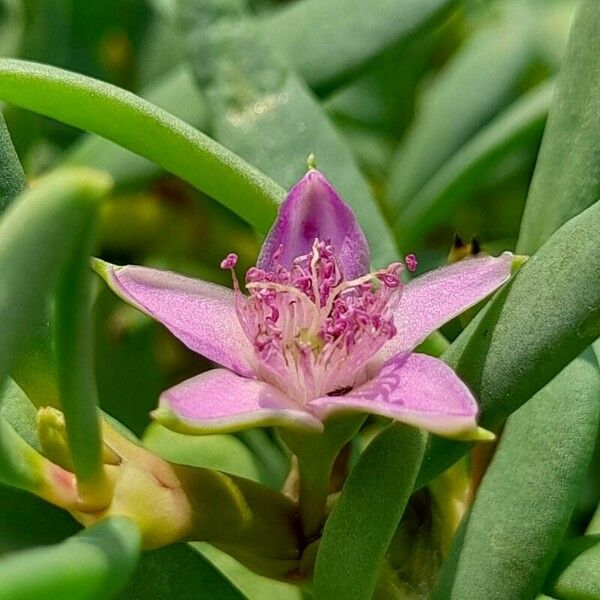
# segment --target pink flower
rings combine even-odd
[[[257,266],[245,273],[246,296],[240,289],[234,272],[237,256],[232,253],[220,265],[233,271],[234,290],[168,272],[134,266],[117,267],[97,260],[95,267],[119,296],[160,322],[191,349],[223,366],[189,379],[163,393],[154,417],[172,429],[192,433],[224,432],[261,425],[323,430],[323,421],[333,414],[356,412],[379,414],[446,436],[468,436],[476,431],[477,404],[471,393],[450,368],[439,359],[412,352],[431,332],[490,294],[510,277],[513,254],[471,258],[443,267],[403,284],[400,278],[401,262],[369,273],[370,254],[366,240],[352,212],[321,173],[312,169],[292,188],[281,207],[280,213],[262,248]],[[406,261],[411,269],[417,263],[412,256]]]

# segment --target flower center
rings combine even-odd
[[[238,317],[245,334],[254,347],[258,365],[257,375],[302,403],[321,396],[346,391],[365,380],[365,368],[370,359],[396,332],[393,320],[393,311],[400,297],[402,286],[399,275],[402,266],[399,262],[351,281],[345,281],[330,242],[315,239],[310,253],[296,258],[289,270],[277,262],[274,270],[269,272],[253,267],[246,272],[247,297],[241,294],[234,269],[238,256],[231,254],[222,261],[221,266],[232,270]],[[276,257],[283,251],[280,247]]]

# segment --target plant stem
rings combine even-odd
[[[299,488],[299,496],[298,501],[303,533],[307,540],[313,539],[320,531],[326,510],[327,499],[329,492],[331,473],[336,457],[345,444],[350,441],[360,428],[366,417],[361,414],[332,417],[326,422],[324,431],[319,434],[313,432],[284,430],[280,431],[281,437],[298,458]]]

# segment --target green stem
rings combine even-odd
[[[282,438],[298,459],[299,487],[299,496],[298,501],[302,527],[305,537],[309,540],[318,535],[324,519],[329,491],[331,474],[335,460],[343,446],[351,440],[360,428],[366,417],[361,414],[330,418],[326,423],[324,431],[318,434],[312,432],[284,430],[280,432]]]
[[[321,527],[326,507],[332,469],[337,453],[332,453],[325,455],[318,461],[311,457],[299,458],[298,464],[299,474],[299,505],[301,521],[304,533],[309,540],[317,535]]]

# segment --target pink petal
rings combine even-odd
[[[264,382],[239,376],[225,369],[217,369],[200,374],[166,391],[161,396],[158,410],[152,415],[168,428],[187,433],[208,433],[232,431],[257,426],[283,426],[321,431],[323,426],[320,420],[273,386]]]
[[[468,388],[447,365],[438,359],[420,354],[410,354],[395,357],[385,364],[378,375],[373,379],[351,391],[347,395],[338,397],[322,397],[310,402],[309,406],[322,419],[335,412],[358,411],[382,415],[444,436],[457,436],[477,429],[476,418],[478,410],[477,403]]]
[[[344,203],[330,183],[319,171],[311,169],[289,192],[281,207],[277,218],[263,245],[256,267],[269,271],[273,271],[277,261],[289,270],[294,258],[310,253],[315,238],[325,241],[330,240],[336,251],[336,256],[345,279],[354,279],[367,273],[370,266],[370,253],[368,243],[349,206]],[[275,255],[282,248],[282,255]]]
[[[398,332],[376,355],[369,368],[374,372],[391,357],[411,351],[431,333],[450,320],[476,304],[493,292],[510,278],[514,255],[506,251],[499,257],[486,256],[466,259],[453,264],[429,272],[411,281],[405,286],[395,314],[394,322]]]
[[[124,300],[163,324],[190,349],[221,365],[229,368],[242,375],[253,376],[253,350],[242,330],[235,308],[232,290],[215,284],[189,278],[170,272],[136,266],[118,267],[97,259],[93,266],[107,282],[111,289]]]

